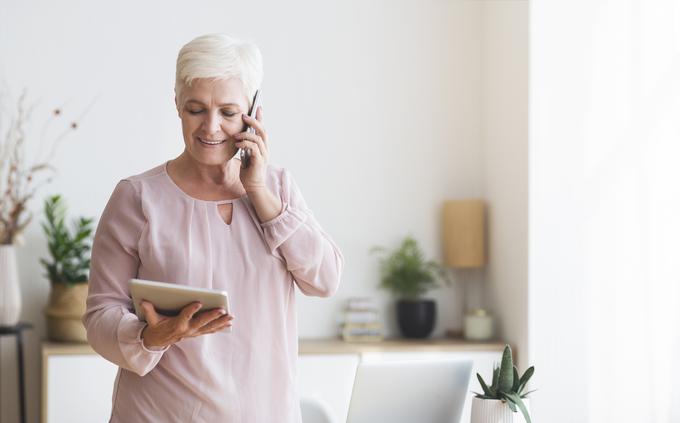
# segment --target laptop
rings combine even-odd
[[[472,367],[472,360],[437,359],[424,361],[360,363],[357,369],[346,423],[375,423],[379,422],[402,423],[459,423],[467,395]]]

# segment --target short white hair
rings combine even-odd
[[[176,66],[176,74],[175,93],[179,100],[183,88],[191,86],[193,80],[197,78],[206,78],[225,79],[236,78],[241,82],[250,107],[254,95],[261,85],[263,76],[262,56],[260,50],[254,43],[242,41],[220,33],[198,36],[182,47],[178,55]]]

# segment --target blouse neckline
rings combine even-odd
[[[214,204],[218,205],[232,203],[238,201],[247,196],[247,193],[239,197],[231,199],[217,200],[204,200],[193,197],[188,194],[180,188],[170,176],[167,170],[169,159],[163,166],[163,173],[170,184],[177,191],[184,197],[191,200],[198,202]]]

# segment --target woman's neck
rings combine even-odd
[[[240,161],[233,159],[219,165],[207,165],[196,161],[185,151],[167,165],[172,168],[171,175],[191,186],[204,187],[212,191],[215,190],[232,193],[241,193],[243,189],[239,176],[240,166]]]

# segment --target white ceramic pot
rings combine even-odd
[[[19,320],[21,311],[21,298],[15,246],[11,245],[0,245],[0,325],[7,326],[12,326],[17,324]]]
[[[491,400],[474,397],[472,402],[471,423],[527,423],[521,411],[513,412],[508,405],[508,404],[499,400]],[[525,398],[523,401],[529,413],[531,413],[530,408],[529,399]]]

